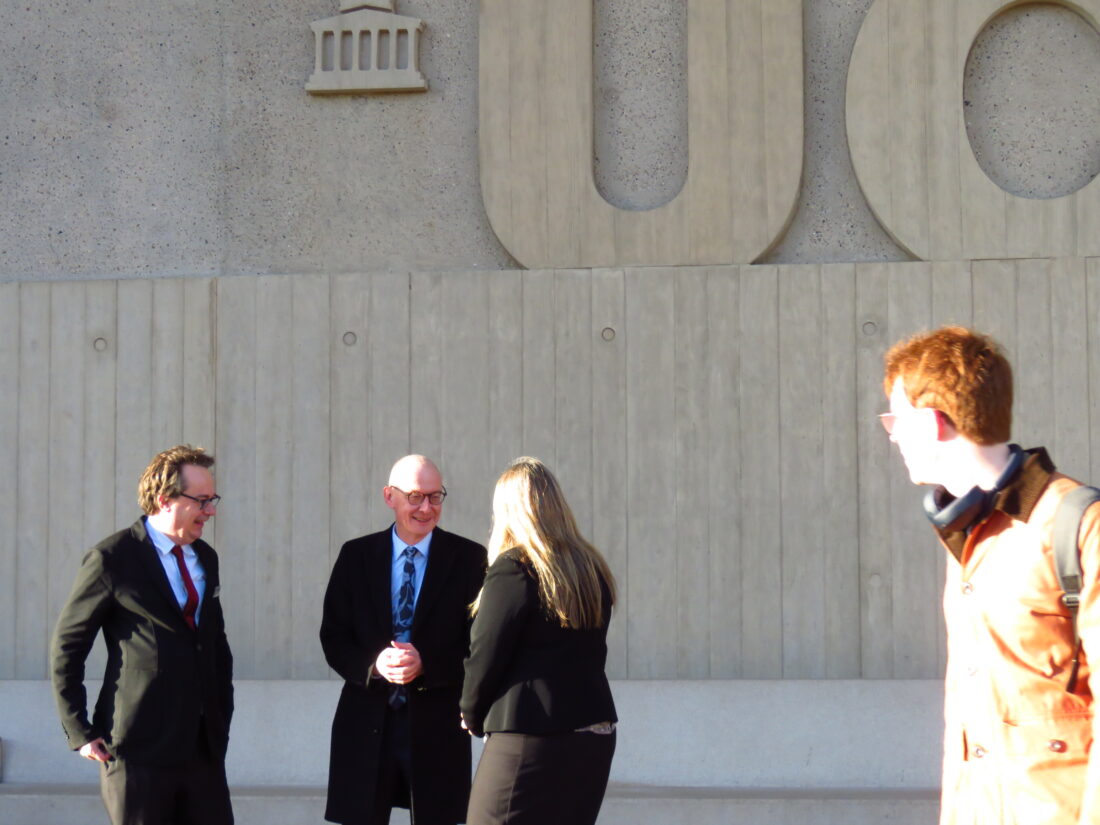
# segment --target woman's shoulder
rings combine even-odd
[[[501,552],[489,567],[487,578],[495,580],[508,580],[517,583],[523,582],[528,583],[536,581],[536,576],[522,548],[515,547]]]
[[[530,567],[525,554],[522,548],[517,546],[502,551],[493,562],[489,569],[495,569],[501,572],[523,572],[527,574],[531,573]]]

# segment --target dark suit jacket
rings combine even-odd
[[[486,731],[546,734],[569,732],[595,723],[618,721],[605,672],[607,627],[611,612],[610,591],[603,587],[603,626],[588,630],[565,629],[540,606],[536,576],[514,549],[502,553],[489,569],[471,634],[471,653],[465,664],[466,674],[460,708],[470,731],[480,736]]]
[[[476,598],[485,574],[486,550],[481,545],[438,528],[433,531],[425,574],[417,600],[410,639],[421,655],[423,672],[408,688],[408,706],[412,754],[412,794],[418,820],[464,822],[470,786],[471,762],[470,737],[460,728],[458,703],[469,636],[468,605]],[[333,721],[326,820],[345,823],[369,823],[381,753],[381,733],[391,684],[374,676],[374,660],[393,639],[391,595],[392,528],[350,541],[343,546],[333,569],[325,598],[320,637],[328,663],[345,681]]]
[[[219,594],[218,555],[201,539],[192,545],[204,570],[206,582],[197,630],[188,626],[142,519],[102,541],[86,553],[70,596],[61,613],[51,643],[52,680],[63,728],[74,750],[100,736],[111,754],[135,762],[153,765],[179,764],[195,754],[201,727],[213,756],[224,758],[232,709],[232,659],[225,633]],[[101,629],[106,643],[107,664],[92,720],[88,720],[84,662]]]

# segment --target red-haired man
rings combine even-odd
[[[1022,450],[1010,442],[1013,371],[993,340],[961,327],[946,327],[899,342],[886,354],[884,385],[891,406],[881,420],[902,455],[913,483],[932,485],[924,506],[949,557],[944,602],[948,639],[945,711],[946,726],[941,819],[943,825],[1014,822],[1053,825],[1100,822],[1100,757],[1090,760],[1094,730],[1089,653],[1100,649],[1100,505],[1088,509],[1079,535],[1084,583],[1079,614],[1080,652],[1052,559],[1052,526],[1059,503],[1079,483],[1059,473],[1044,449]]]

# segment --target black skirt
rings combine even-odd
[[[467,817],[467,825],[594,825],[601,807],[607,784],[616,740],[616,733],[577,732],[552,735],[534,735],[514,733],[493,733],[489,735],[474,778]]]

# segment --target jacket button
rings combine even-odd
[[[961,591],[963,595],[970,595],[973,591],[973,585],[969,581],[962,583]]]
[[[1067,749],[1067,745],[1063,740],[1051,739],[1048,744],[1050,751],[1057,753],[1064,753]]]
[[[973,750],[974,757],[979,759],[984,757],[987,753],[985,749],[980,746],[976,746]]]
[[[381,733],[379,728],[372,728],[371,732],[373,735],[377,735]]]

